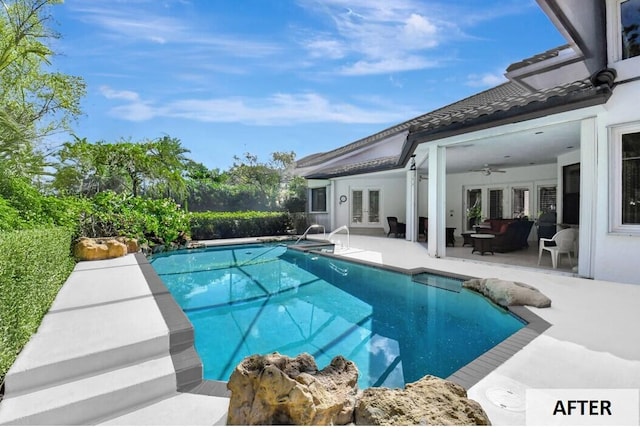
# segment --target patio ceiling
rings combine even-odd
[[[580,145],[580,121],[545,126],[524,131],[479,139],[469,142],[463,142],[447,147],[447,173],[463,173],[483,167],[485,164],[493,168],[504,169],[534,165],[557,163],[557,156],[579,149]],[[424,159],[419,168],[420,172],[427,172],[428,161]]]

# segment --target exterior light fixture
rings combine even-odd
[[[410,169],[411,171],[415,171],[416,170],[416,166],[415,159],[416,155],[414,154],[412,155],[411,156],[411,162]]]

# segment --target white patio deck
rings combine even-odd
[[[553,325],[491,373],[468,390],[469,397],[481,403],[493,425],[525,425],[524,399],[527,388],[562,388],[640,389],[640,286],[620,284],[576,278],[549,270],[542,271],[520,267],[456,259],[435,259],[429,257],[424,244],[389,238],[350,235],[348,246],[345,233],[333,236],[341,240],[344,248],[335,254],[350,258],[408,269],[423,267],[453,273],[479,277],[493,277],[524,282],[536,287],[552,299],[552,307],[544,309],[529,308],[533,312]],[[105,301],[98,291],[92,298],[87,298],[88,281],[69,279],[44,322],[53,330],[73,318],[73,331],[61,330],[43,339],[48,330],[43,326],[28,345],[27,359],[16,363],[20,369],[43,357],[42,367],[50,363],[42,356],[51,354],[51,347],[66,343],[73,343],[67,351],[76,357],[89,362],[109,348],[130,348],[137,335],[154,346],[166,339],[166,325],[157,325],[158,309],[143,302],[149,295],[148,289],[140,290],[139,268],[127,258],[78,265],[82,270],[74,273],[91,274],[91,285],[101,287],[101,282],[117,277],[117,282],[133,282],[137,285],[124,285],[134,293],[127,296],[119,292]],[[158,364],[157,394],[155,398],[141,396],[139,403],[110,416],[103,416],[86,424],[124,425],[201,425],[222,424],[228,399],[185,393],[168,392],[166,364]],[[119,327],[96,329],[96,325],[115,322],[109,311],[119,305],[121,316],[139,319],[152,319],[151,324],[135,333],[125,333]],[[167,352],[158,348],[142,362],[120,362],[135,371],[137,365],[146,364],[145,376],[152,379],[148,362],[166,362]],[[16,409],[8,396],[0,405],[0,424],[14,424],[8,408]],[[489,398],[508,390],[510,397],[510,408],[500,407]],[[89,330],[96,336],[79,340],[77,334],[86,335]],[[132,390],[139,394],[138,382],[131,380]],[[45,413],[56,405],[47,403],[43,408]],[[46,419],[35,424],[59,424]],[[102,319],[98,317],[101,311],[109,317]],[[42,392],[32,391],[35,399]],[[213,246],[221,241],[207,242]],[[105,382],[114,382],[106,376]],[[20,406],[33,406],[27,402]],[[63,354],[58,350],[54,356]]]

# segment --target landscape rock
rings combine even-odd
[[[334,358],[326,368],[319,370],[312,356],[304,353],[293,359],[277,353],[266,355],[255,355],[245,358],[234,370],[227,385],[231,393],[227,421],[227,425],[343,425],[352,422],[358,389],[357,385],[358,373],[356,365],[340,356]]]
[[[526,305],[541,308],[546,308],[551,306],[551,300],[537,289],[521,282],[515,282],[493,278],[487,278],[483,279],[475,278],[463,282],[463,287],[476,291],[486,296],[497,304],[504,307],[522,305]]]
[[[104,239],[106,238],[90,238],[82,237],[74,244],[73,253],[77,260],[82,261],[88,261],[109,259],[124,256],[129,252],[126,244],[113,238]]]
[[[412,425],[446,425],[467,426],[476,425],[487,426],[492,424],[479,403],[468,398],[464,388],[456,384],[434,376],[428,375],[415,382],[407,384],[404,389],[374,388],[365,389],[355,409],[355,425],[403,426]]]
[[[404,389],[372,388],[361,391],[357,388],[358,370],[354,363],[340,356],[335,357],[329,366],[319,371],[312,356],[304,352],[294,359],[275,352],[266,356],[256,355],[245,358],[234,370],[227,385],[231,393],[227,416],[227,425],[397,425],[491,425],[490,421],[480,404],[468,398],[465,389],[461,386],[437,377],[428,375],[417,381],[406,385]]]
[[[140,245],[137,239],[135,239],[127,237],[118,237],[115,239],[126,245],[127,249],[127,253],[136,253],[140,251],[141,249]]]

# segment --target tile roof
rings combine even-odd
[[[530,57],[514,63],[509,66],[506,71],[509,72],[531,65],[545,60],[550,59],[559,55],[560,51],[570,48],[570,44],[566,44],[561,46],[548,50],[544,52]]]
[[[391,169],[403,166],[419,141],[418,136],[444,137],[453,135],[465,128],[488,128],[490,123],[518,116],[529,115],[533,117],[541,111],[564,107],[569,104],[581,104],[586,105],[597,104],[603,100],[593,98],[603,96],[607,99],[610,94],[609,85],[595,86],[589,78],[537,91],[531,91],[518,83],[510,81],[392,127],[375,134],[332,151],[313,155],[297,162],[298,168],[314,166],[359,149],[385,138],[405,132],[409,133],[409,142],[400,155],[395,155],[343,166],[337,166],[322,170],[315,174],[306,175],[307,178],[324,178]]]
[[[377,133],[331,151],[324,153],[317,153],[299,160],[298,159],[297,166],[302,168],[316,165],[348,153],[359,149],[383,139],[407,131],[423,124],[432,117],[441,117],[458,112],[464,109],[468,109],[485,104],[511,96],[520,95],[528,91],[527,89],[513,82],[508,82],[452,104],[388,128]]]
[[[396,168],[399,156],[397,155],[392,156],[379,158],[333,167],[312,174],[306,175],[307,178],[320,179],[325,179],[338,176],[353,175],[361,173],[366,173],[391,169]]]
[[[416,126],[412,131],[431,129],[462,122],[500,111],[507,111],[516,107],[522,107],[534,102],[544,102],[553,97],[579,93],[586,90],[594,89],[590,79],[583,80],[552,87],[542,90],[532,92],[514,82],[510,82],[492,89],[483,94],[479,94],[467,100],[463,100],[424,116],[423,122]]]

